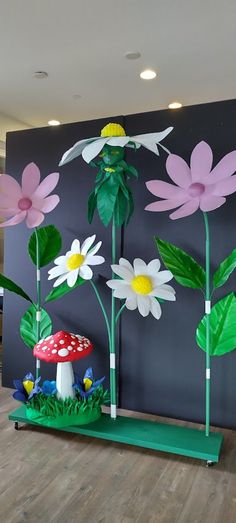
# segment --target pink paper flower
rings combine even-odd
[[[174,154],[169,155],[166,162],[166,168],[169,175],[176,185],[157,180],[152,180],[146,183],[148,189],[152,194],[164,199],[150,204],[144,209],[155,212],[159,212],[173,209],[179,207],[178,210],[170,214],[170,218],[174,220],[180,218],[193,214],[199,208],[205,212],[214,210],[224,204],[226,200],[225,196],[236,192],[236,175],[232,176],[236,170],[236,151],[233,151],[224,156],[216,166],[212,169],[213,154],[209,145],[202,140],[194,149],[192,153],[189,167],[184,159]]]
[[[58,195],[47,196],[53,191],[57,184],[59,179],[59,173],[50,173],[40,184],[40,171],[36,164],[30,163],[25,168],[22,174],[22,186],[11,176],[5,174],[0,177],[0,217],[10,217],[7,221],[0,223],[0,227],[11,226],[21,223],[26,218],[26,225],[30,228],[39,226],[44,221],[44,213],[48,213],[56,207],[60,200]]]

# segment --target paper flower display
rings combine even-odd
[[[22,174],[22,186],[12,177],[5,174],[0,177],[0,217],[11,217],[0,225],[1,227],[12,226],[20,223],[25,220],[28,228],[38,227],[43,222],[45,213],[49,213],[56,207],[60,200],[58,195],[47,196],[55,189],[59,179],[59,173],[50,173],[40,184],[40,171],[36,164],[30,163],[25,168]]]
[[[93,343],[85,337],[76,335],[64,331],[60,331],[55,334],[50,336],[36,344],[33,352],[35,357],[41,360],[48,362],[57,363],[57,372],[56,381],[57,397],[64,400],[69,397],[73,398],[75,394],[73,387],[74,381],[74,376],[71,362],[82,359],[90,354],[93,349]]]
[[[94,391],[102,384],[105,379],[105,376],[97,380],[94,380],[94,376],[92,367],[89,367],[86,371],[84,375],[83,379],[80,379],[78,375],[75,374],[75,382],[74,387],[79,393],[81,397],[86,398],[93,394]]]
[[[147,264],[140,258],[135,259],[132,266],[130,262],[124,258],[120,258],[119,265],[112,265],[112,270],[121,279],[114,279],[107,281],[107,285],[112,289],[114,297],[122,299],[126,299],[125,305],[130,310],[134,310],[137,308],[142,316],[147,316],[150,312],[156,319],[160,319],[161,315],[161,306],[157,298],[170,301],[175,301],[175,291],[170,285],[166,285],[166,282],[170,281],[173,277],[172,273],[168,270],[160,271],[160,262],[157,258]]]
[[[236,170],[236,151],[233,151],[224,156],[218,164],[212,169],[213,154],[209,145],[202,140],[194,149],[191,155],[190,168],[187,164],[184,159],[174,154],[169,155],[166,162],[166,168],[169,175],[176,185],[170,184],[163,181],[154,180],[147,182],[146,186],[151,193],[159,197],[165,199],[149,204],[145,209],[149,211],[158,212],[169,210],[180,207],[178,210],[169,215],[172,220],[180,218],[193,214],[199,208],[204,212],[210,211],[214,210],[224,204],[226,200],[225,196],[233,193],[236,189],[236,175],[232,176]]]
[[[35,380],[33,374],[28,372],[22,380],[17,379],[13,381],[14,386],[16,390],[13,394],[13,398],[24,403],[26,403],[36,394],[41,390],[38,384],[41,378],[40,377]]]
[[[42,385],[41,390],[42,393],[47,396],[51,396],[56,394],[57,393],[56,382],[54,381],[45,380]]]
[[[157,144],[165,150],[164,146],[160,143],[173,129],[173,127],[169,127],[163,131],[154,133],[149,133],[133,136],[126,136],[125,130],[120,124],[114,123],[109,123],[101,130],[101,136],[99,136],[81,140],[77,142],[67,151],[63,155],[59,165],[61,166],[71,161],[82,154],[83,159],[88,163],[96,157],[102,150],[105,144],[106,145],[124,148],[125,146],[137,149],[142,146],[156,154],[159,155]]]
[[[97,265],[101,264],[105,261],[104,257],[96,255],[102,244],[100,240],[93,248],[92,246],[97,235],[89,236],[80,247],[80,242],[77,238],[72,242],[71,249],[66,254],[55,259],[55,264],[56,266],[49,270],[49,280],[57,278],[53,286],[56,287],[60,285],[66,280],[69,287],[73,287],[75,284],[79,276],[85,280],[89,280],[93,277],[93,273],[89,265]]]

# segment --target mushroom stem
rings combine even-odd
[[[60,399],[64,400],[69,397],[74,398],[75,396],[75,392],[72,386],[73,386],[74,382],[74,375],[72,366],[71,362],[58,362],[57,365],[56,383],[57,391],[57,395],[58,399]]]

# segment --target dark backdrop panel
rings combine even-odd
[[[74,238],[84,239],[96,232],[97,241],[101,239],[103,244],[100,250],[106,260],[110,262],[110,228],[105,229],[96,215],[92,225],[87,224],[87,198],[93,187],[96,170],[90,167],[80,158],[61,168],[57,167],[63,153],[74,143],[80,139],[92,136],[99,136],[101,128],[110,120],[100,120],[64,125],[59,128],[45,128],[9,133],[7,139],[7,172],[19,180],[23,169],[27,163],[33,161],[40,167],[42,178],[51,172],[60,171],[60,180],[55,192],[59,194],[61,202],[53,212],[47,215],[42,225],[53,223],[61,232],[63,241],[62,254],[68,250]],[[102,315],[92,288],[89,283],[56,301],[47,304],[46,308],[53,319],[53,332],[63,329],[88,336],[95,344],[95,350],[89,357],[73,364],[75,370],[80,372],[92,365],[98,378],[105,374],[109,380],[109,364],[107,338]],[[20,319],[28,306],[27,302],[6,291],[4,298],[3,353],[3,386],[12,386],[13,378],[23,376],[28,369],[34,371],[34,359],[30,349],[25,346],[19,335],[19,327]],[[5,275],[11,278],[24,288],[30,296],[36,296],[34,267],[27,254],[27,243],[32,231],[24,224],[6,229],[5,240]],[[93,269],[108,307],[111,296],[109,289],[101,285],[102,280],[110,278],[109,265],[105,264]],[[47,281],[47,271],[52,264],[42,269],[42,291],[44,298],[52,287],[53,281]],[[55,365],[42,363],[42,375],[44,379],[54,377],[56,370]],[[120,251],[120,233],[118,233],[118,256]],[[123,123],[123,119],[119,116],[116,121]]]
[[[205,388],[205,355],[197,346],[195,340],[195,329],[204,312],[203,297],[199,291],[184,288],[174,282],[177,294],[177,302],[162,304],[163,315],[159,322],[151,317],[142,318],[137,311],[125,311],[122,322],[121,357],[121,403],[124,408],[132,409],[196,421],[204,421]],[[170,181],[165,169],[166,154],[161,152],[159,159],[144,150],[134,155],[132,151],[127,154],[127,163],[133,163],[139,170],[139,181],[133,183],[135,203],[135,213],[125,233],[124,244],[124,256],[131,261],[136,257],[141,257],[147,262],[158,256],[153,237],[155,235],[174,243],[186,250],[204,264],[204,229],[202,213],[198,212],[192,216],[174,221],[169,219],[170,212],[154,213],[144,211],[145,206],[156,199],[145,187],[145,181],[152,179],[160,179]],[[187,107],[175,112],[167,110],[125,117],[126,133],[135,134],[160,130],[172,124],[175,129],[165,141],[165,145],[173,152],[182,156],[188,161],[192,150],[197,143],[203,139],[209,143],[213,150],[215,164],[224,154],[236,148],[234,124],[236,115],[236,101],[228,101]],[[235,377],[236,369],[236,350],[230,354],[220,357],[212,358],[212,422],[218,425],[236,427],[236,417],[235,413],[236,395]],[[235,223],[236,195],[227,197],[227,203],[219,209],[209,214],[212,242],[212,272],[220,262],[236,245]],[[236,278],[234,274],[227,285],[218,291],[215,297],[220,298],[231,290],[236,291]]]

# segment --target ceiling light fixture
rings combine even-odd
[[[57,120],[49,120],[48,123],[49,126],[57,126],[61,124],[61,122]]]
[[[45,71],[37,71],[33,73],[33,77],[39,79],[44,79],[48,78],[48,73]]]
[[[141,57],[141,53],[137,51],[133,51],[131,52],[127,52],[125,55],[125,57],[129,60],[135,60],[140,58]]]
[[[150,69],[147,69],[145,70],[140,73],[140,77],[143,79],[148,80],[154,79],[157,75],[155,71]]]
[[[182,107],[182,103],[176,101],[171,103],[168,105],[169,110],[170,109],[178,109]]]

